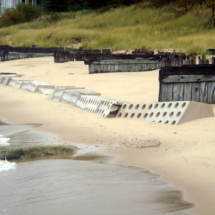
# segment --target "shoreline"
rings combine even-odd
[[[215,148],[214,140],[215,136],[213,129],[215,125],[215,117],[197,120],[185,123],[178,126],[174,126],[152,123],[139,120],[131,120],[118,118],[110,119],[102,118],[101,116],[83,111],[66,104],[51,101],[48,97],[40,94],[35,94],[8,86],[0,85],[1,94],[0,101],[0,107],[1,117],[6,118],[8,123],[44,123],[44,126],[35,130],[53,133],[60,135],[58,141],[64,141],[97,145],[105,143],[118,143],[126,140],[131,141],[136,138],[139,139],[158,139],[162,144],[156,148],[132,149],[119,149],[107,150],[108,154],[120,156],[120,159],[115,163],[130,166],[137,166],[145,168],[162,175],[161,180],[168,181],[178,188],[185,191],[185,198],[198,205],[187,212],[198,214],[211,215],[215,209],[213,201],[215,197],[215,187],[214,183],[215,173],[214,156],[213,152]],[[39,58],[5,62],[0,65],[1,71],[7,72],[16,71],[16,73],[23,74],[25,78],[41,81],[48,81],[56,86],[69,86],[73,85],[97,91],[108,98],[116,99],[135,102],[152,102],[157,100],[158,90],[158,71],[154,71],[139,73],[132,73],[88,75],[87,67],[81,62],[72,62],[61,64],[49,64],[53,62],[53,58]],[[72,71],[75,75],[67,75]]]
[[[39,143],[32,145],[27,145],[25,144],[24,148],[23,145],[19,145],[7,146],[7,147],[11,148],[25,149],[26,147],[28,154],[28,149],[38,149],[44,151],[54,152],[56,147],[57,151],[59,147],[60,150],[70,150],[66,153],[63,153],[56,151],[58,153],[47,156],[30,157],[28,156],[24,158],[19,158],[7,160],[8,161],[17,163],[17,164],[25,162],[37,161],[61,159],[67,159],[85,161],[92,161],[100,163],[108,164],[126,167],[139,168],[145,172],[146,171],[155,176],[157,180],[164,183],[168,185],[170,189],[174,189],[174,191],[180,192],[180,196],[179,200],[185,204],[193,205],[194,208],[196,204],[191,202],[185,198],[185,192],[177,187],[175,187],[172,183],[168,181],[162,180],[162,175],[152,171],[148,168],[136,166],[129,166],[122,163],[117,163],[120,159],[119,155],[114,155],[108,152],[103,146],[95,147],[92,144],[90,147],[86,144],[68,142],[70,143],[61,144],[57,140],[52,146],[48,144],[44,143],[43,144]],[[47,132],[43,132],[39,131],[37,135],[41,135],[45,137],[49,137],[51,135],[58,137],[58,134],[52,134]],[[188,212],[189,209],[185,209],[178,211],[179,213]],[[34,131],[37,127],[31,129],[30,131]],[[7,120],[2,121],[7,124]],[[12,135],[16,135],[20,133],[18,133]]]

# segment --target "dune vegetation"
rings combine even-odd
[[[135,49],[144,48],[148,50],[163,50],[169,48],[188,53],[196,52],[197,54],[205,53],[206,49],[215,48],[215,30],[210,24],[211,10],[203,7],[196,7],[184,15],[179,16],[174,13],[169,11],[166,7],[158,8],[145,8],[143,4],[137,4],[127,7],[112,8],[106,11],[98,10],[84,10],[75,12],[59,13],[49,15],[45,15],[35,20],[22,24],[15,25],[8,27],[0,28],[0,45],[25,46],[30,46],[35,45],[39,47],[65,47],[76,48],[80,46],[86,49],[103,49],[108,48],[113,51],[116,50]]]

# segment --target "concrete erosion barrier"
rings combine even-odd
[[[54,85],[52,85],[52,84],[48,82],[32,81],[28,84],[27,91],[35,93],[38,93],[39,89],[43,88],[46,89],[55,89]],[[42,92],[41,89],[40,92]]]
[[[44,88],[39,88],[37,92],[37,93],[45,95],[51,95],[53,93],[54,89]]]
[[[66,89],[85,89],[81,87],[82,88],[80,88],[73,86],[58,86],[58,88],[57,86],[51,95],[50,94],[50,99],[53,101],[60,102],[62,99],[62,97]]]
[[[214,115],[212,107],[210,105],[196,102],[188,101],[177,101],[175,102],[162,102],[146,104],[128,103],[124,103],[118,113],[116,117],[123,118],[138,119],[142,119],[151,122],[167,124],[174,125],[178,125],[182,123],[197,119],[209,117],[213,117]]]
[[[123,102],[115,100],[107,99],[105,100],[101,103],[97,109],[96,113],[102,115],[104,117],[115,117],[120,108],[123,103]]]
[[[7,85],[9,83],[10,79],[14,77],[19,77],[16,75],[0,75],[0,83],[4,85]]]
[[[105,98],[101,96],[95,96],[85,95],[81,95],[76,103],[76,107],[82,109],[82,110],[90,112],[95,113],[100,104]]]
[[[101,94],[97,92],[91,90],[79,89],[81,90],[66,89],[64,92],[63,96],[62,97],[61,102],[63,102],[69,104],[73,106],[76,106],[76,103],[82,94],[83,95],[100,96]]]
[[[23,79],[19,77],[12,77],[9,82],[8,84],[9,86],[13,86],[17,88],[20,88],[21,84],[26,81],[29,82],[33,80]]]
[[[23,81],[21,85],[20,84],[20,89],[22,89],[28,91],[28,86],[29,86],[31,81]]]
[[[60,86],[55,89],[54,85],[53,85],[48,82],[33,81],[20,78],[18,75],[7,75],[3,74],[5,75],[0,75],[0,81],[3,85],[7,85],[12,86],[26,90],[30,92],[38,93],[42,94],[49,95],[52,101],[63,102],[88,112],[100,114],[104,117],[111,117],[135,119],[140,119],[151,122],[167,124],[172,125],[178,125],[182,123],[197,119],[209,117],[213,117],[214,113],[211,105],[203,103],[191,101],[173,101],[167,102],[145,103],[138,103],[124,102],[116,100],[108,99],[104,97],[99,93],[91,90],[87,90],[83,88],[79,88],[74,86]]]

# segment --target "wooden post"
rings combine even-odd
[[[201,65],[202,65],[202,60],[200,56],[198,56],[198,64]]]
[[[197,63],[196,58],[197,54],[193,53],[192,56],[193,63],[191,64],[196,65]]]
[[[202,64],[207,64],[206,61],[206,56],[204,55],[202,55]]]

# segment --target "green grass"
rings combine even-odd
[[[135,6],[123,7],[109,10],[108,12],[100,13],[90,10],[68,13],[61,13],[57,20],[52,21],[52,17],[43,17],[33,22],[22,24],[0,29],[0,44],[11,44],[14,46],[29,46],[34,45],[46,47],[51,47],[55,46],[62,47],[72,47],[79,42],[83,48],[90,49],[110,48],[112,51],[117,50],[126,49],[145,48],[151,50],[157,49],[162,50],[167,48],[171,48],[188,53],[196,52],[197,53],[204,53],[209,48],[215,48],[215,36],[214,38],[215,29],[209,29],[210,10],[206,9],[196,9],[183,16],[179,17],[172,13],[167,13],[166,8],[158,9],[143,8],[141,5]]]

